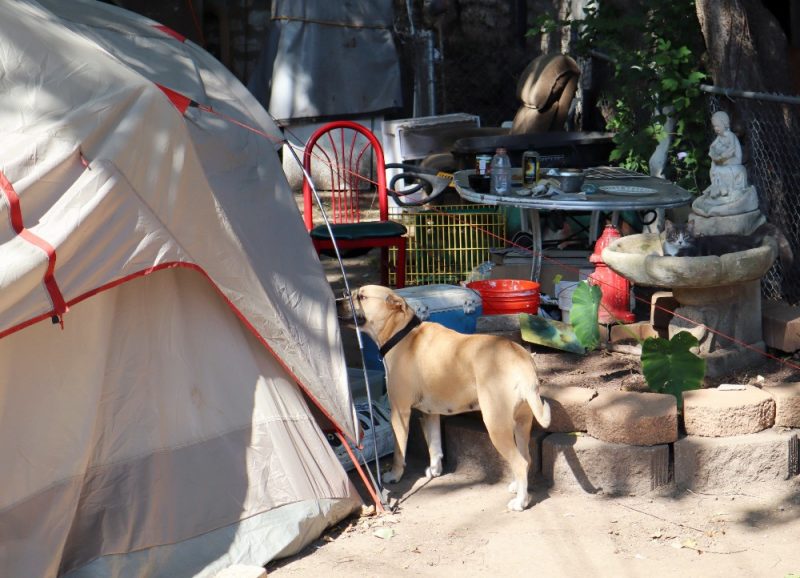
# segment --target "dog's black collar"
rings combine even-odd
[[[385,357],[388,352],[395,346],[409,333],[416,327],[420,325],[421,321],[417,315],[414,315],[409,321],[406,326],[390,338],[379,350],[381,357]]]

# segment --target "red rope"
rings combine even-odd
[[[202,27],[193,4],[192,0],[187,0],[187,3],[192,16],[195,27],[198,34],[201,46],[205,47],[206,43],[203,32]]]
[[[671,311],[659,305],[654,306],[660,310],[668,313],[704,329],[709,332],[732,343],[759,353],[765,357],[796,370],[800,370],[800,366],[786,359],[771,354],[706,325]],[[533,249],[522,246],[483,227],[470,223],[462,223],[489,236],[502,241],[506,244],[529,252],[534,255]],[[207,106],[199,106],[200,109],[217,115],[241,127],[274,141],[276,140],[266,133],[230,117],[213,110]],[[579,268],[565,264],[540,252],[539,257],[544,260],[548,261],[563,269],[578,272]],[[427,209],[455,220],[465,220],[459,215],[447,212],[432,206]],[[356,175],[361,179],[377,186],[377,182],[362,175]],[[648,301],[634,295],[637,301],[650,305]],[[293,146],[284,139],[280,142]],[[601,279],[600,284],[606,284]]]

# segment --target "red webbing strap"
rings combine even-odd
[[[53,305],[52,315],[57,317],[63,325],[63,314],[67,312],[68,308],[56,280],[54,275],[56,260],[56,251],[52,245],[29,230],[25,228],[21,210],[19,198],[11,183],[0,169],[0,189],[5,195],[9,203],[11,224],[15,232],[23,239],[45,252],[48,258],[48,267],[45,273],[43,281]]]
[[[157,24],[152,27],[174,38],[182,43],[186,41],[186,37],[172,29],[164,25],[160,24]]]
[[[197,106],[197,103],[191,99],[175,91],[157,83],[155,83],[156,86],[165,93],[165,94],[181,114],[185,114],[187,109],[192,106]]]

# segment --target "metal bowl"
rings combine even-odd
[[[575,193],[580,192],[582,186],[585,178],[585,172],[580,169],[554,169],[547,170],[546,176],[553,178],[559,181],[561,190],[565,193]]]

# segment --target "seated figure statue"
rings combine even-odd
[[[704,216],[740,214],[758,209],[758,201],[754,187],[748,185],[746,169],[742,163],[742,150],[738,138],[730,129],[730,119],[725,111],[716,111],[712,117],[712,123],[716,136],[709,149],[709,153],[712,163],[710,171],[711,184],[694,202],[692,206],[694,213]]]

